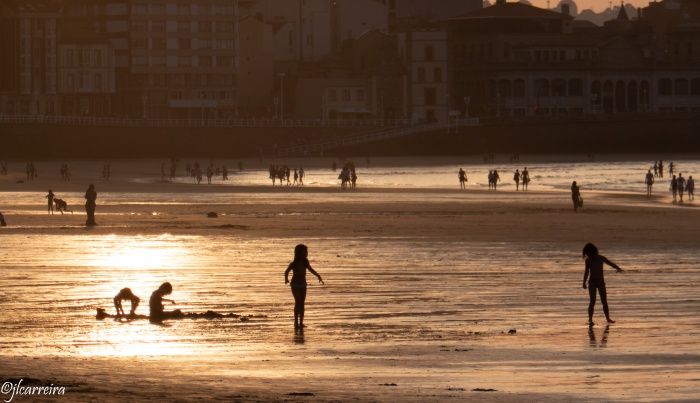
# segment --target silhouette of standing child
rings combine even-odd
[[[573,181],[571,187],[571,195],[574,208],[575,213],[576,212],[578,208],[583,206],[583,201],[580,194],[580,189],[576,181]]]
[[[84,196],[86,200],[85,208],[87,215],[86,226],[96,226],[95,218],[96,202],[97,194],[94,185],[90,184]]]
[[[305,245],[300,244],[295,247],[294,254],[294,259],[289,265],[285,272],[285,284],[289,283],[288,275],[291,270],[293,273],[291,284],[291,289],[295,301],[294,312],[294,325],[295,329],[302,329],[304,326],[303,322],[304,318],[304,308],[307,288],[306,275],[306,269],[317,277],[320,284],[324,284],[321,277],[311,266],[308,259],[308,250]]]
[[[589,305],[588,309],[589,325],[594,325],[593,320],[593,316],[596,299],[596,292],[599,293],[605,316],[608,323],[616,323],[610,317],[609,309],[607,301],[607,295],[603,270],[603,263],[615,268],[619,273],[623,270],[614,263],[610,261],[605,257],[599,254],[598,249],[593,243],[587,243],[583,249],[583,256],[585,260],[585,268],[583,280],[583,289],[588,288],[589,294]]]
[[[52,214],[54,213],[54,209],[53,204],[54,206],[54,200],[55,196],[51,189],[49,190],[47,195],[46,196],[48,204],[48,214]]]

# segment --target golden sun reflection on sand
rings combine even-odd
[[[196,259],[190,253],[190,245],[193,237],[181,237],[165,234],[158,236],[123,236],[111,235],[101,238],[90,251],[87,260],[88,265],[94,267],[94,274],[101,280],[92,286],[94,291],[104,299],[103,307],[110,313],[115,313],[112,299],[122,288],[129,287],[141,300],[136,314],[148,315],[150,293],[166,280],[176,283],[186,278],[193,281],[191,270],[185,275],[181,269],[191,266]],[[144,319],[118,322],[111,319],[95,322],[86,337],[88,346],[84,346],[78,350],[83,355],[140,356],[186,355],[192,353],[191,345],[179,339],[176,333],[172,333],[172,327],[179,326],[167,323],[163,325],[153,324]],[[189,294],[178,288],[176,299],[186,302],[189,298]],[[183,306],[166,304],[166,310],[181,308]],[[129,301],[124,301],[124,308],[127,313],[130,308]]]

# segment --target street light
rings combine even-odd
[[[281,121],[284,122],[284,77],[287,75],[284,73],[279,73],[280,81],[280,113]]]

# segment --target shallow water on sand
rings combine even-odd
[[[461,167],[466,171],[468,179],[467,188],[477,189],[488,188],[487,176],[490,170],[498,170],[501,181],[499,185],[504,189],[510,190],[514,189],[513,175],[516,169],[522,171],[526,166],[531,176],[531,186],[533,190],[569,189],[572,181],[576,180],[583,189],[592,190],[644,192],[644,181],[647,170],[653,167],[653,162],[639,160],[620,162],[571,162],[507,163],[476,164],[469,162],[462,164],[445,163],[420,166],[396,166],[388,165],[378,166],[357,164],[358,184],[363,187],[414,188],[454,188],[459,186],[457,173]],[[258,185],[271,185],[267,170],[249,170],[233,174],[229,184]],[[334,186],[338,184],[339,171],[335,172],[330,169],[307,169],[306,184],[313,186]],[[700,161],[694,160],[674,161],[676,174],[682,173],[685,178],[694,173],[696,178],[700,173]],[[666,164],[663,178],[657,178],[657,191],[666,191],[671,177]],[[288,164],[293,173],[294,167],[303,166],[303,161],[281,162],[280,165]],[[178,178],[178,182],[193,182],[191,178]],[[223,183],[215,179],[214,183]]]
[[[55,354],[113,356],[209,355],[278,349],[292,342],[292,298],[282,279],[295,239],[248,239],[226,236],[17,235],[3,235],[4,254],[0,256],[1,350],[6,355],[36,355]],[[545,244],[493,244],[436,242],[399,238],[306,239],[312,264],[325,278],[326,286],[317,286],[314,278],[309,278],[306,342],[329,347],[367,343],[462,342],[470,338],[497,337],[514,327],[522,335],[518,342],[554,349],[587,348],[585,329],[587,293],[581,289],[582,265],[578,253],[579,245]],[[615,252],[615,259],[629,271],[621,273],[606,272],[612,311],[621,321],[611,333],[624,333],[624,346],[618,344],[617,351],[642,352],[696,353],[700,347],[700,297],[696,294],[700,281],[699,250],[638,250],[631,248]],[[160,327],[143,320],[127,323],[94,320],[95,306],[114,310],[111,299],[121,287],[130,287],[142,300],[138,313],[147,313],[149,295],[164,280],[173,283],[176,307],[190,312],[211,310],[258,316],[245,323],[234,319],[169,321]]]

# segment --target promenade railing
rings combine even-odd
[[[148,119],[113,117],[69,116],[37,115],[0,115],[0,124],[27,124],[73,126],[122,127],[173,128],[181,127],[189,128],[326,128],[399,127],[409,124],[408,119],[363,119],[341,120],[303,119],[240,119],[236,118],[228,119]]]

